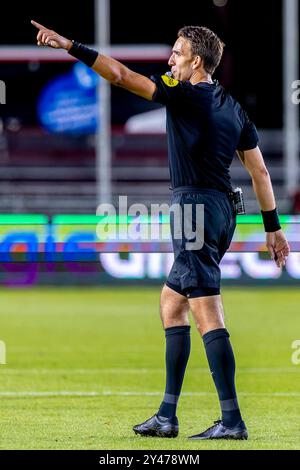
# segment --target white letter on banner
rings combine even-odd
[[[146,273],[149,278],[154,279],[160,279],[163,275],[163,269],[162,265],[163,257],[164,253],[148,253],[146,256]]]
[[[290,253],[287,259],[286,265],[286,269],[290,276],[296,279],[300,279],[300,253]]]
[[[222,278],[227,279],[238,279],[241,277],[242,273],[241,269],[238,263],[240,257],[240,253],[226,253],[220,264],[220,266]]]
[[[246,274],[255,279],[276,279],[280,277],[282,273],[281,268],[278,268],[273,260],[264,260],[260,259],[258,253],[244,253],[240,255],[242,267]]]
[[[128,278],[134,278],[143,279],[145,275],[144,264],[144,254],[140,253],[131,253],[128,255],[128,259],[121,259],[119,253],[101,253],[100,256],[100,260],[103,267],[108,274],[116,278],[121,278],[125,279]]]

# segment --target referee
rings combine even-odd
[[[219,398],[222,418],[205,431],[190,437],[190,439],[248,439],[248,433],[240,412],[235,385],[235,359],[224,320],[224,314],[220,291],[220,262],[231,242],[236,224],[236,207],[234,203],[229,168],[236,152],[251,176],[255,193],[260,206],[266,233],[266,244],[272,258],[279,268],[283,266],[289,253],[289,245],[280,227],[276,204],[269,174],[258,146],[258,137],[256,128],[238,102],[234,100],[212,76],[221,61],[224,45],[217,35],[207,28],[198,26],[187,26],[180,29],[168,63],[171,68],[171,74],[151,76],[151,79],[130,70],[118,61],[98,53],[75,41],[71,41],[33,21],[33,25],[39,30],[37,37],[38,45],[64,49],[113,84],[149,100],[164,104],[167,110],[168,153],[171,182],[173,191],[172,202],[180,205],[183,209],[188,204],[194,208],[204,204],[204,242],[201,249],[188,250],[184,238],[179,239],[174,236],[174,220],[170,219],[173,238],[174,263],[161,293],[161,316],[166,338],[166,385],[164,397],[157,413],[141,424],[134,426],[134,432],[143,436],[177,437],[179,428],[176,410],[190,351],[190,329],[188,313],[191,309],[198,330],[203,340],[210,369]],[[197,221],[192,220],[193,227]]]

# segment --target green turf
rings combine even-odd
[[[300,339],[300,291],[295,289],[241,289],[223,288],[225,311],[237,362],[237,387],[240,394],[239,400],[251,438],[246,442],[188,442],[187,436],[201,431],[219,417],[219,408],[200,337],[193,325],[192,332],[192,350],[178,411],[180,434],[177,439],[170,440],[135,436],[131,429],[133,425],[151,416],[160,403],[164,388],[164,336],[158,313],[159,288],[93,289],[45,289],[27,290],[1,290],[0,337],[7,345],[7,365],[0,365],[0,395],[1,449],[197,449],[296,449],[300,447],[300,365],[293,365],[291,361],[293,340]],[[63,396],[61,392],[70,392],[71,396]],[[41,391],[44,395],[34,396]]]

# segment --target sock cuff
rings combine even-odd
[[[239,410],[238,400],[235,396],[234,398],[225,400],[220,400],[220,404],[221,410],[222,412],[226,411],[228,412],[236,410]]]
[[[166,392],[165,392],[163,400],[163,402],[170,404],[176,405],[179,399],[179,395],[170,394]]]
[[[165,334],[166,336],[178,334],[185,335],[189,335],[190,333],[190,325],[183,325],[185,326],[180,326],[170,327],[165,329]]]
[[[206,345],[215,340],[221,338],[229,338],[230,336],[226,328],[221,328],[213,330],[212,330],[203,335],[202,339],[203,339],[204,344]]]

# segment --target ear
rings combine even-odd
[[[192,66],[193,70],[194,69],[201,67],[203,62],[202,58],[198,55],[196,56],[195,56]]]

